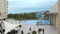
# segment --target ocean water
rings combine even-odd
[[[49,24],[49,20],[23,20],[22,23],[28,25],[34,25],[38,23],[38,22],[43,24]],[[41,22],[41,21],[42,21],[43,22]]]

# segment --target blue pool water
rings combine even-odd
[[[23,24],[32,25],[37,24],[37,23],[42,21],[42,24],[49,24],[49,20],[23,20],[22,22]]]

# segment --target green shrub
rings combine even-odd
[[[38,32],[41,32],[43,30],[40,28],[39,27]]]
[[[31,33],[26,33],[29,34]]]
[[[29,28],[30,30],[31,32],[31,28]]]
[[[36,31],[32,31],[32,34],[36,34]]]
[[[19,27],[22,27],[22,25],[19,25]]]

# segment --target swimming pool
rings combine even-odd
[[[42,24],[49,24],[49,20],[23,20],[22,23],[28,25],[33,25],[37,24],[37,23],[42,21]]]

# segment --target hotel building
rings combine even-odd
[[[1,21],[7,18],[8,7],[8,3],[7,0],[0,0],[0,31],[2,31],[1,34],[4,34],[3,30],[5,30],[4,27],[5,29],[3,22]]]
[[[58,31],[58,34],[60,34],[60,0],[58,0],[58,2],[51,8],[50,9],[50,14],[51,12],[50,18],[50,22],[54,24],[56,27]]]
[[[0,0],[0,19],[4,19],[7,18],[7,14],[8,10],[7,7],[8,9],[8,4],[7,0]]]

